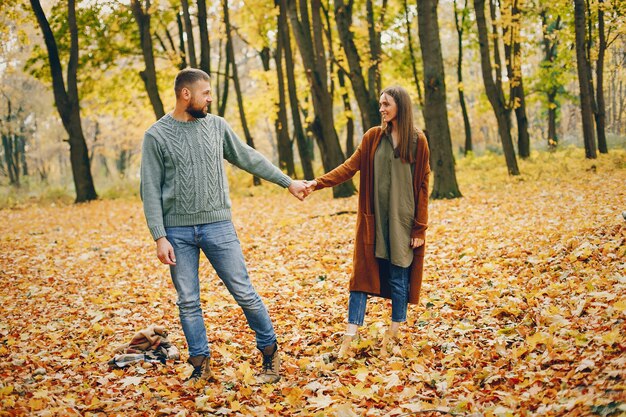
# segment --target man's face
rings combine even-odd
[[[185,111],[194,118],[204,118],[208,113],[208,106],[212,101],[212,89],[211,91],[210,81],[198,80],[188,88],[190,96],[189,102]]]

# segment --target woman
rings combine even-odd
[[[351,342],[358,337],[358,327],[363,325],[368,294],[392,299],[392,323],[385,333],[380,356],[388,356],[388,350],[397,340],[400,324],[406,321],[407,305],[418,303],[422,277],[425,235],[427,220],[429,165],[429,150],[425,134],[414,127],[411,99],[403,87],[389,87],[382,92],[380,98],[380,110],[383,126],[370,128],[365,134],[359,147],[351,157],[341,165],[330,172],[310,182],[309,187],[311,191],[340,184],[350,179],[360,170],[360,188],[356,229],[353,272],[351,277],[347,327],[338,356],[345,357],[350,351]]]

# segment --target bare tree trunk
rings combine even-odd
[[[189,11],[189,7],[188,0],[181,0],[185,30],[187,38],[187,47],[189,63],[192,68],[198,68],[197,63],[195,51],[195,43],[194,39],[193,28]]]
[[[181,70],[187,67],[187,55],[184,37],[184,26],[182,20],[181,14],[179,11],[176,15],[177,24],[179,37],[179,48],[181,61],[179,67],[180,71]]]
[[[504,46],[507,71],[510,82],[510,92],[509,99],[511,102],[510,108],[514,109],[517,123],[518,133],[518,153],[521,158],[526,158],[530,156],[530,140],[528,130],[528,121],[526,113],[525,98],[521,68],[521,46],[519,41],[521,22],[520,24],[521,15],[518,5],[518,0],[513,0],[510,5],[511,9],[511,22],[506,26],[504,35],[506,40]]]
[[[448,121],[446,99],[445,78],[439,31],[437,8],[438,0],[419,0],[417,4],[418,10],[418,26],[423,65],[424,65],[425,105],[424,111],[426,128],[429,133],[431,154],[431,159],[434,163],[434,183],[431,197],[437,199],[461,197],[456,178],[455,169],[455,164]]]
[[[352,155],[355,150],[354,139],[354,133],[355,129],[354,118],[350,102],[350,98],[348,93],[346,89],[345,78],[345,71],[340,67],[337,72],[339,83],[342,90],[342,99],[344,106],[344,110],[347,114],[346,137],[346,156],[348,157]]]
[[[9,177],[9,184],[18,187],[20,186],[19,175],[20,174],[19,167],[19,161],[15,157],[16,141],[12,123],[15,118],[12,107],[12,103],[9,97],[5,95],[7,102],[7,113],[4,118],[7,127],[5,131],[2,132],[2,142],[4,153],[4,159],[6,164],[8,177]]]
[[[298,149],[305,180],[311,180],[315,177],[312,165],[313,155],[313,142],[306,134],[301,122],[294,70],[293,54],[291,46],[291,39],[288,22],[287,9],[287,0],[278,0],[279,4],[279,29],[283,34],[284,41],[283,46],[287,79],[287,83],[294,134],[298,145]]]
[[[97,199],[97,195],[95,189],[89,163],[88,150],[82,129],[77,82],[77,74],[79,53],[78,40],[78,31],[75,10],[75,0],[68,0],[68,12],[67,21],[70,33],[70,56],[67,71],[67,92],[66,89],[56,41],[39,0],[29,0],[43,34],[47,48],[56,106],[65,128],[69,136],[70,152],[70,157],[76,194],[76,202],[84,202]]]
[[[409,56],[411,63],[413,76],[418,95],[418,104],[422,113],[422,116],[425,118],[423,114],[424,110],[424,102],[420,80],[419,80],[417,64],[413,46],[412,33],[411,21],[409,16],[408,5],[407,0],[403,0],[405,21],[407,36],[407,40],[409,51]]]
[[[622,116],[624,113],[624,104],[626,101],[624,98],[624,84],[620,79],[619,86],[619,110],[617,113],[617,134],[620,135],[622,134]]]
[[[496,69],[496,81],[492,78],[493,70],[490,58],[490,52],[485,14],[485,0],[474,0],[474,5],[479,38],[481,61],[481,67],[486,93],[493,109],[497,121],[498,129],[502,144],[508,171],[510,175],[519,175],[519,171],[511,134],[511,128],[510,109],[506,108],[505,100],[502,86],[500,68]],[[499,63],[499,52],[496,52],[498,48],[497,39],[494,39],[494,55]],[[495,15],[492,7],[492,16]]]
[[[2,142],[4,151],[5,161],[7,167],[7,171],[9,178],[9,184],[19,188],[20,186],[20,175],[18,163],[15,159],[14,144],[14,135],[11,133],[5,134],[4,132],[2,135]]]
[[[146,68],[142,71],[139,74],[143,81],[149,98],[157,119],[159,119],[165,115],[164,108],[158,90],[157,79],[153,49],[152,39],[150,29],[150,0],[145,0],[143,8],[139,0],[131,0],[130,5],[134,16],[139,28],[140,34],[142,51]]]
[[[232,39],[232,30],[229,19],[228,0],[223,0],[223,8],[225,28],[227,39],[226,48],[226,52],[229,60],[232,64],[233,75],[233,79],[242,127],[244,131],[246,142],[250,147],[255,148],[254,141],[249,130],[245,113],[243,99],[238,72],[237,66],[235,61],[233,44]],[[253,184],[256,186],[261,185],[260,178],[253,176]]]
[[[586,156],[589,160],[597,158],[594,130],[591,85],[592,81],[590,77],[590,65],[589,60],[586,54],[585,42],[586,36],[586,20],[584,0],[574,0],[575,20],[575,35],[578,76],[579,80],[581,110],[583,129],[583,134]]]
[[[595,114],[595,122],[598,141],[598,149],[600,153],[608,153],[607,143],[605,130],[606,128],[606,107],[604,95],[604,62],[607,45],[605,29],[604,12],[603,5],[605,0],[598,0],[599,4],[598,11],[598,55],[596,63],[596,102],[597,108]]]
[[[198,14],[198,22],[200,41],[200,69],[204,71],[208,74],[211,74],[210,61],[210,41],[208,33],[207,18],[206,0],[197,0]],[[209,112],[211,112],[211,102],[209,105]]]
[[[361,64],[361,58],[354,42],[354,34],[351,30],[352,20],[352,0],[345,4],[343,0],[334,0],[335,10],[335,18],[338,32],[348,63],[350,71],[348,75],[353,87],[354,94],[360,110],[362,118],[363,130],[380,124],[380,114],[378,110],[378,93],[376,90],[376,85],[367,85],[366,83]],[[370,64],[377,67],[378,62]],[[373,68],[374,75],[378,69]]]
[[[284,33],[282,30],[278,30],[277,37],[277,44],[274,56],[276,67],[276,72],[278,84],[278,100],[275,104],[277,108],[277,116],[275,120],[275,128],[277,136],[279,163],[280,168],[287,171],[287,175],[291,177],[295,177],[295,169],[293,153],[293,144],[290,139],[289,130],[289,125],[287,117],[285,86],[283,67]],[[277,24],[280,25],[280,17],[277,17]],[[266,71],[271,70],[267,64]]]
[[[552,36],[553,32],[558,31],[561,27],[561,16],[558,16],[554,24],[549,23],[545,9],[540,13],[542,20],[544,56],[544,65],[549,67],[551,71],[553,70],[557,54],[558,37]],[[558,86],[551,85],[546,93],[548,104],[548,146],[550,150],[555,150],[558,144],[558,138],[556,126],[556,122],[558,114],[559,106],[556,97],[558,93]]]
[[[381,12],[377,23],[375,19],[372,0],[366,0],[366,5],[368,28],[370,51],[370,63],[368,69],[368,82],[370,98],[371,102],[376,103],[375,107],[376,119],[380,124],[380,115],[378,107],[379,95],[382,90],[380,71],[380,65],[382,58],[381,32],[384,26],[384,21],[387,5],[387,0],[382,0]]]
[[[465,139],[464,154],[467,155],[468,153],[473,151],[471,128],[464,96],[463,76],[462,72],[463,58],[463,38],[466,22],[466,18],[468,14],[467,0],[465,0],[464,8],[460,11],[461,17],[459,22],[459,12],[456,0],[454,0],[454,9],[455,25],[458,37],[458,48],[457,71],[457,79],[458,83],[457,87],[464,125]]]
[[[226,51],[226,57],[224,73],[224,79],[222,92],[219,96],[221,99],[218,104],[218,116],[223,117],[225,113],[229,93],[230,75],[230,68],[233,67],[234,69],[234,64],[231,60],[230,54]],[[220,43],[220,59],[222,55],[221,46],[221,40]],[[218,78],[217,87],[219,91],[219,76]],[[226,45],[226,49],[228,49],[228,40]],[[219,70],[219,64],[218,67]]]
[[[288,11],[294,33],[310,85],[313,104],[315,111],[315,116],[310,126],[319,146],[324,168],[327,172],[340,165],[345,160],[334,125],[333,106],[333,99],[328,90],[328,73],[326,65],[325,51],[323,43],[323,27],[321,21],[321,5],[320,0],[311,0],[311,18],[309,18],[308,0],[299,0],[299,11],[295,1],[288,2]],[[348,181],[333,188],[333,194],[335,198],[348,197],[354,194],[355,189],[352,181]]]

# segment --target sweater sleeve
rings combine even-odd
[[[422,133],[420,140],[422,142],[421,151],[417,157],[416,163],[420,163],[423,167],[421,177],[420,184],[416,198],[414,223],[411,233],[411,238],[416,238],[425,239],[425,232],[428,226],[428,211],[430,166],[429,163],[429,150],[427,141]]]
[[[163,156],[155,138],[146,133],[142,145],[142,154],[140,174],[140,193],[143,204],[144,213],[151,234],[154,240],[167,235],[164,226],[162,200],[162,184],[164,180],[164,171]]]
[[[289,187],[292,181],[290,177],[286,175],[275,166],[260,153],[242,141],[236,134],[225,120],[221,119],[224,126],[223,149],[224,153],[224,157],[227,161],[240,168],[254,175],[281,186],[284,188]]]
[[[318,183],[315,188],[317,190],[338,185],[351,179],[359,170],[361,165],[362,149],[363,143],[361,143],[352,156],[347,159],[344,163],[322,176],[314,180]]]

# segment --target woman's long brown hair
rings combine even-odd
[[[408,92],[403,88],[399,86],[393,86],[384,89],[380,95],[386,94],[393,98],[397,107],[397,114],[395,119],[392,123],[397,123],[398,139],[398,144],[397,149],[399,156],[404,163],[415,163],[415,156],[411,150],[411,143],[415,135],[415,130],[412,109],[412,103]],[[382,126],[383,130],[387,130],[391,135],[391,126],[383,121]]]

